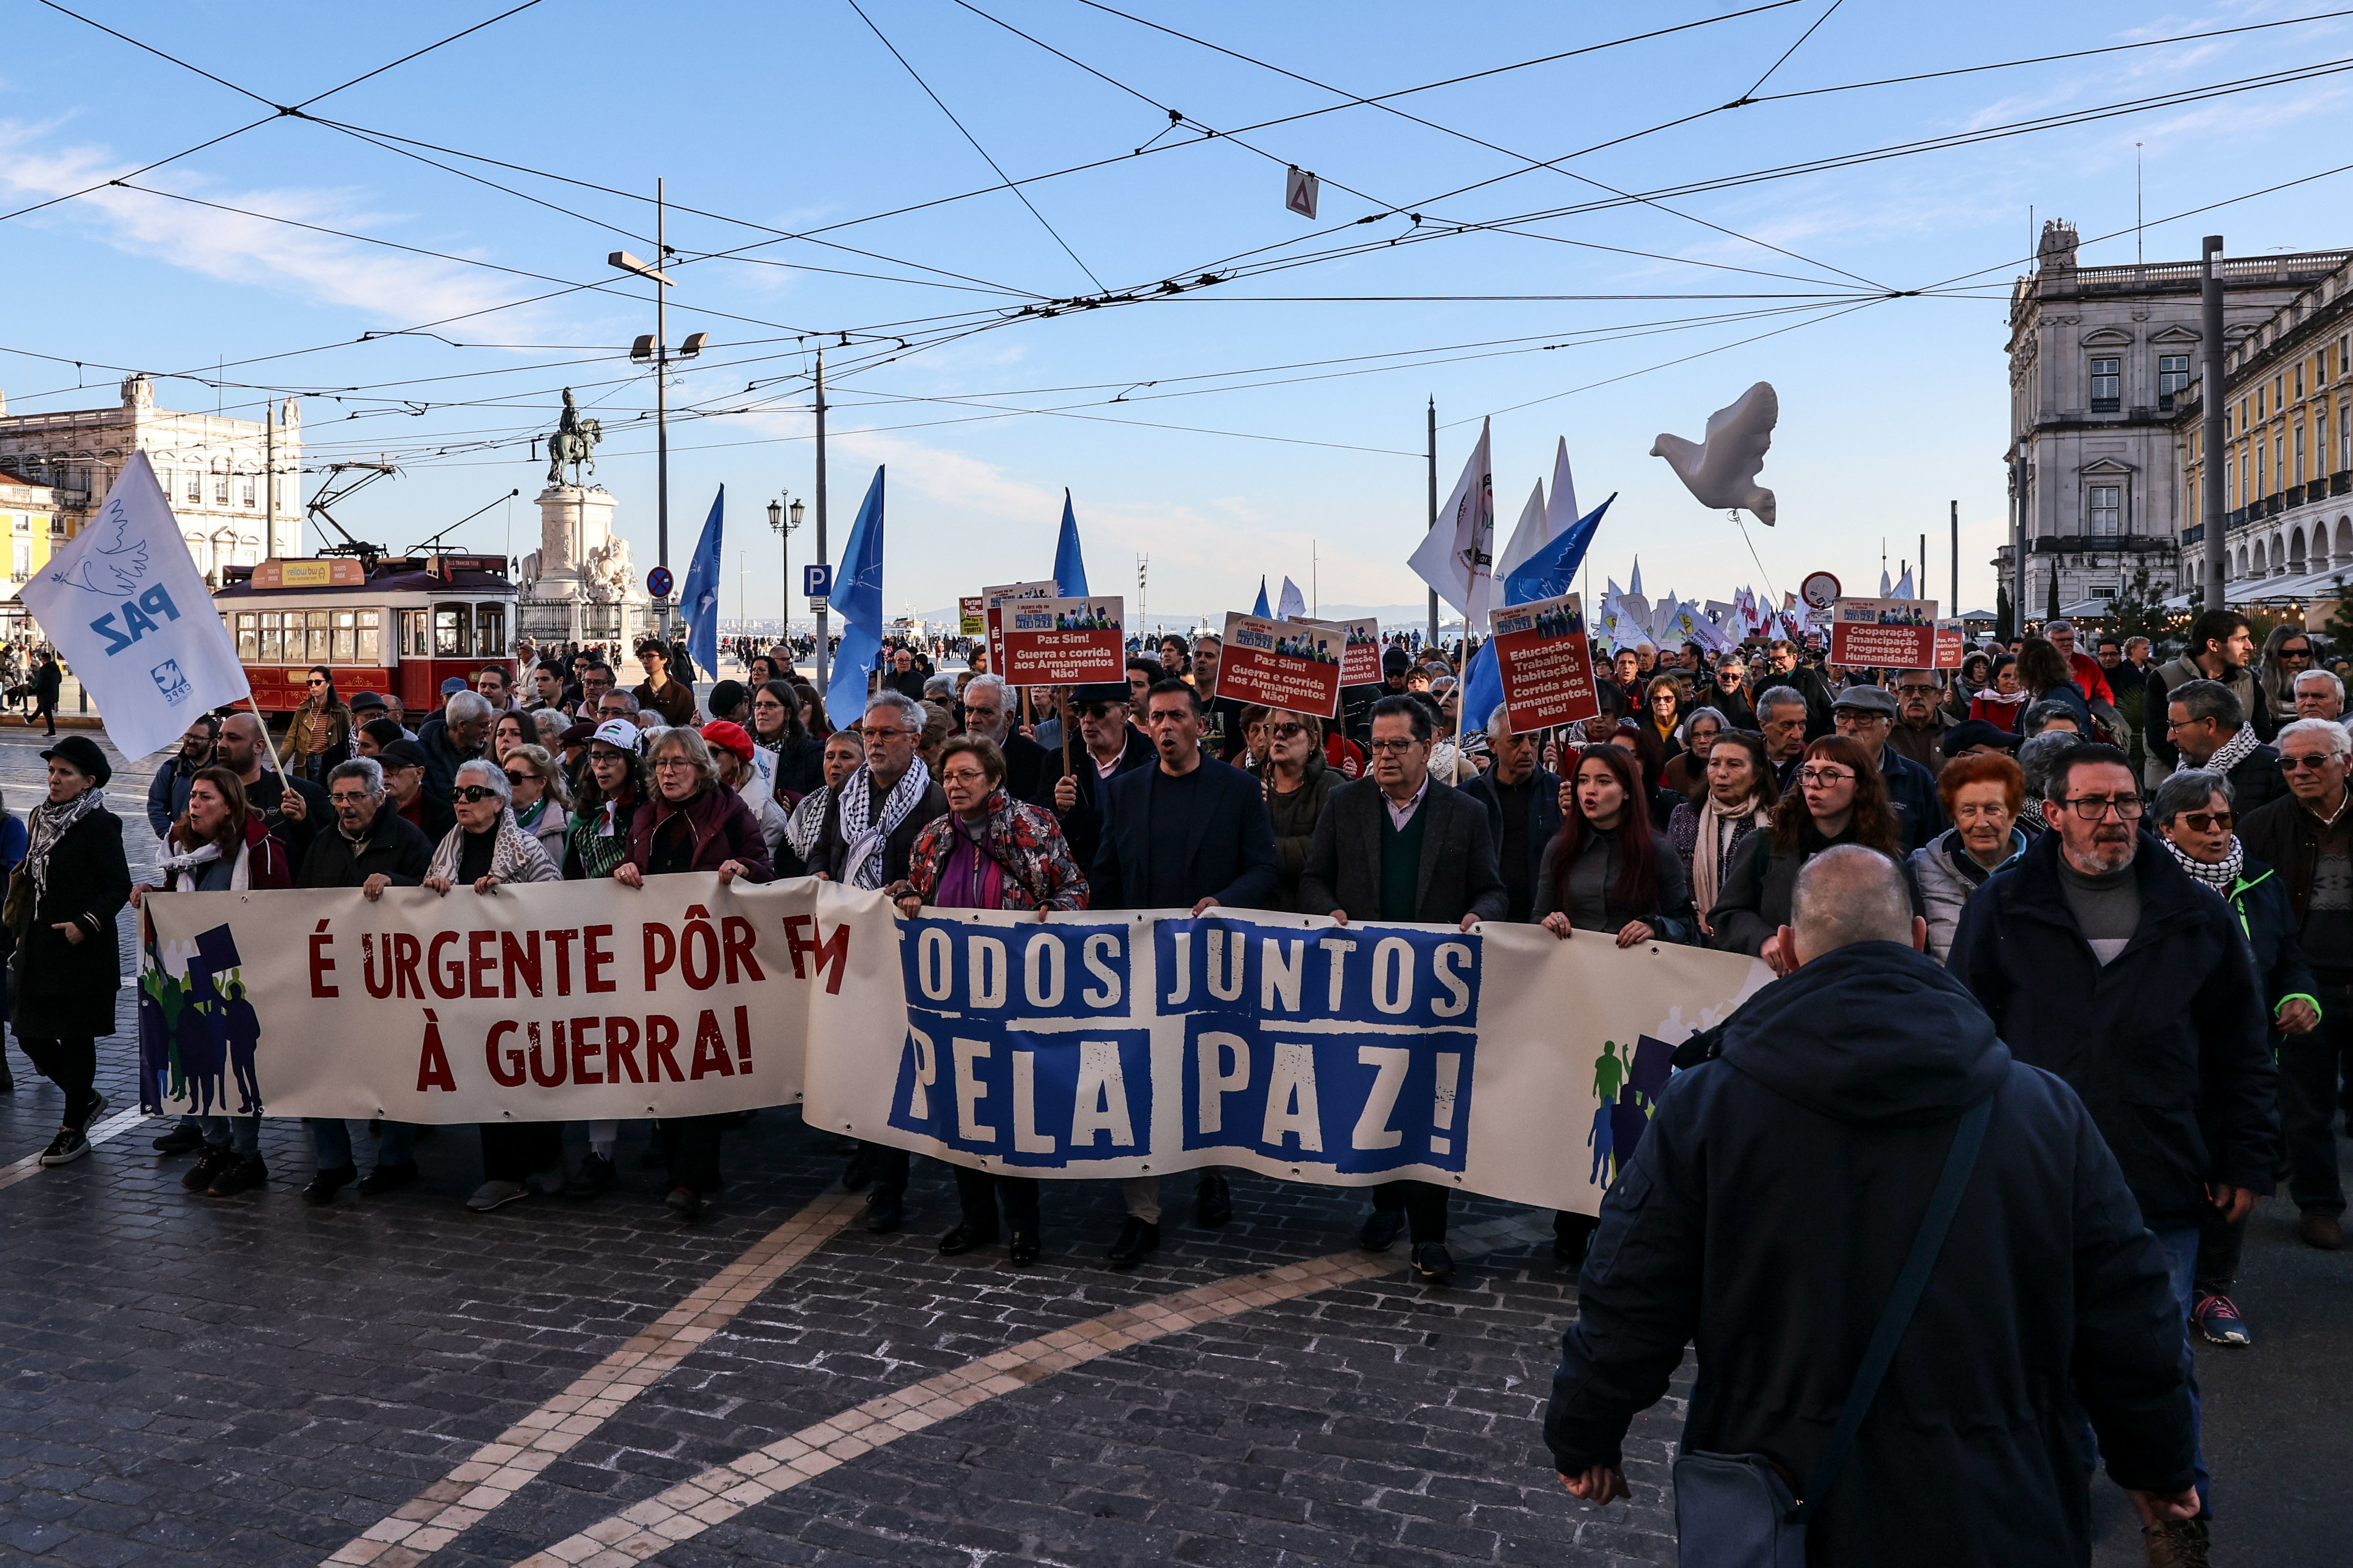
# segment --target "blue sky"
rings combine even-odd
[[[259,96],[248,97],[50,9],[17,6],[0,82],[0,212],[101,186],[6,220],[11,284],[0,379],[13,412],[109,401],[121,364],[160,373],[165,405],[256,413],[269,388],[303,393],[311,462],[391,453],[404,467],[343,513],[362,534],[403,547],[519,486],[454,539],[520,555],[537,542],[529,435],[550,426],[567,383],[608,431],[599,465],[642,568],[655,559],[650,382],[625,356],[652,308],[605,253],[652,254],[650,202],[549,180],[543,171],[674,202],[671,335],[708,330],[713,347],[672,386],[671,563],[681,571],[714,486],[732,501],[723,610],[776,614],[779,584],[765,502],[810,491],[809,351],[829,343],[832,532],[837,551],[876,464],[891,469],[886,602],[920,610],[1050,570],[1063,486],[1072,490],[1096,591],[1133,591],[1135,555],[1149,552],[1155,618],[1248,607],[1261,572],[1307,582],[1316,554],[1324,604],[1404,605],[1421,593],[1403,564],[1425,525],[1425,399],[1437,398],[1441,492],[1493,412],[1497,507],[1505,530],[1565,435],[1584,504],[1620,492],[1594,554],[1596,571],[1704,598],[1826,568],[1862,588],[1930,533],[1931,590],[1948,605],[1947,504],[1960,501],[1966,605],[1989,604],[2003,514],[2006,300],[2039,216],[2074,219],[2092,263],[2133,260],[2136,144],[2155,219],[2344,163],[2347,75],[2331,74],[1978,144],[1638,201],[1650,193],[2353,58],[2353,17],[1889,87],[1807,90],[2316,15],[2330,5],[1924,6],[1808,0],[1736,16],[1734,5],[1174,5],[1141,0],[872,0],[659,7],[551,0],[118,186],[101,184],[311,97],[498,14],[497,3],[393,6],[89,1],[83,15]],[[1648,447],[1662,430],[1688,436],[1757,379],[1777,384],[1783,416],[1761,479],[1778,494],[1778,528],[1741,530],[1694,502]],[[2237,254],[2340,246],[2347,174],[2147,229],[2149,259],[2188,258],[2212,230]],[[1051,302],[1200,277],[1224,281],[1089,310]],[[1317,223],[1282,209],[1286,163],[1323,178]],[[1478,79],[1360,106],[1366,97],[1476,72]]]

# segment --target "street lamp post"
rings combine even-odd
[[[802,524],[805,513],[805,502],[793,499],[788,508],[780,500],[771,500],[766,508],[769,523],[777,534],[780,543],[781,627],[779,639],[790,654],[789,608],[792,590],[789,571],[789,534]]]
[[[695,358],[708,342],[709,333],[700,331],[688,335],[674,355],[666,342],[666,289],[675,285],[662,269],[674,253],[666,244],[665,181],[657,177],[657,258],[649,264],[623,250],[608,253],[608,265],[655,282],[656,331],[637,338],[630,352],[633,362],[650,364],[654,370],[657,397],[657,462],[658,564],[666,569],[670,563],[667,423],[668,365],[673,361]],[[666,595],[659,605],[659,633],[667,639],[671,602]]]

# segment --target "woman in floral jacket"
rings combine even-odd
[[[1012,800],[1004,793],[1005,761],[997,745],[986,739],[958,736],[944,744],[936,775],[951,811],[925,826],[911,848],[908,878],[886,889],[902,914],[913,919],[925,907],[1037,910],[1041,921],[1050,910],[1082,910],[1088,904],[1089,888],[1053,816],[1040,808]],[[1035,1261],[1039,1255],[1039,1180],[956,1167],[961,1221],[938,1242],[941,1253],[955,1256],[998,1241],[1000,1199],[1010,1260],[1018,1265]]]

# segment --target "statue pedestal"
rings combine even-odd
[[[648,599],[631,567],[628,542],[611,531],[616,500],[602,486],[550,485],[536,498],[542,515],[542,546],[524,559],[519,605],[519,630],[542,641],[618,642],[626,648],[646,627]]]

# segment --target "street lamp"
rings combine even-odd
[[[781,582],[780,641],[786,645],[789,655],[789,608],[792,593],[789,573],[789,534],[803,523],[806,504],[800,500],[791,500],[788,510],[780,499],[768,502],[766,509],[768,521],[779,537]]]
[[[667,370],[673,361],[696,357],[708,343],[708,332],[693,332],[673,352],[666,338],[666,290],[675,283],[662,269],[674,253],[666,244],[666,210],[664,181],[657,178],[657,257],[650,264],[624,250],[612,251],[607,258],[609,266],[656,283],[657,326],[654,334],[638,336],[632,347],[631,361],[652,365],[657,386],[658,521],[658,565],[669,568],[669,522],[667,419]],[[660,631],[666,637],[671,600],[665,596],[660,607]]]

